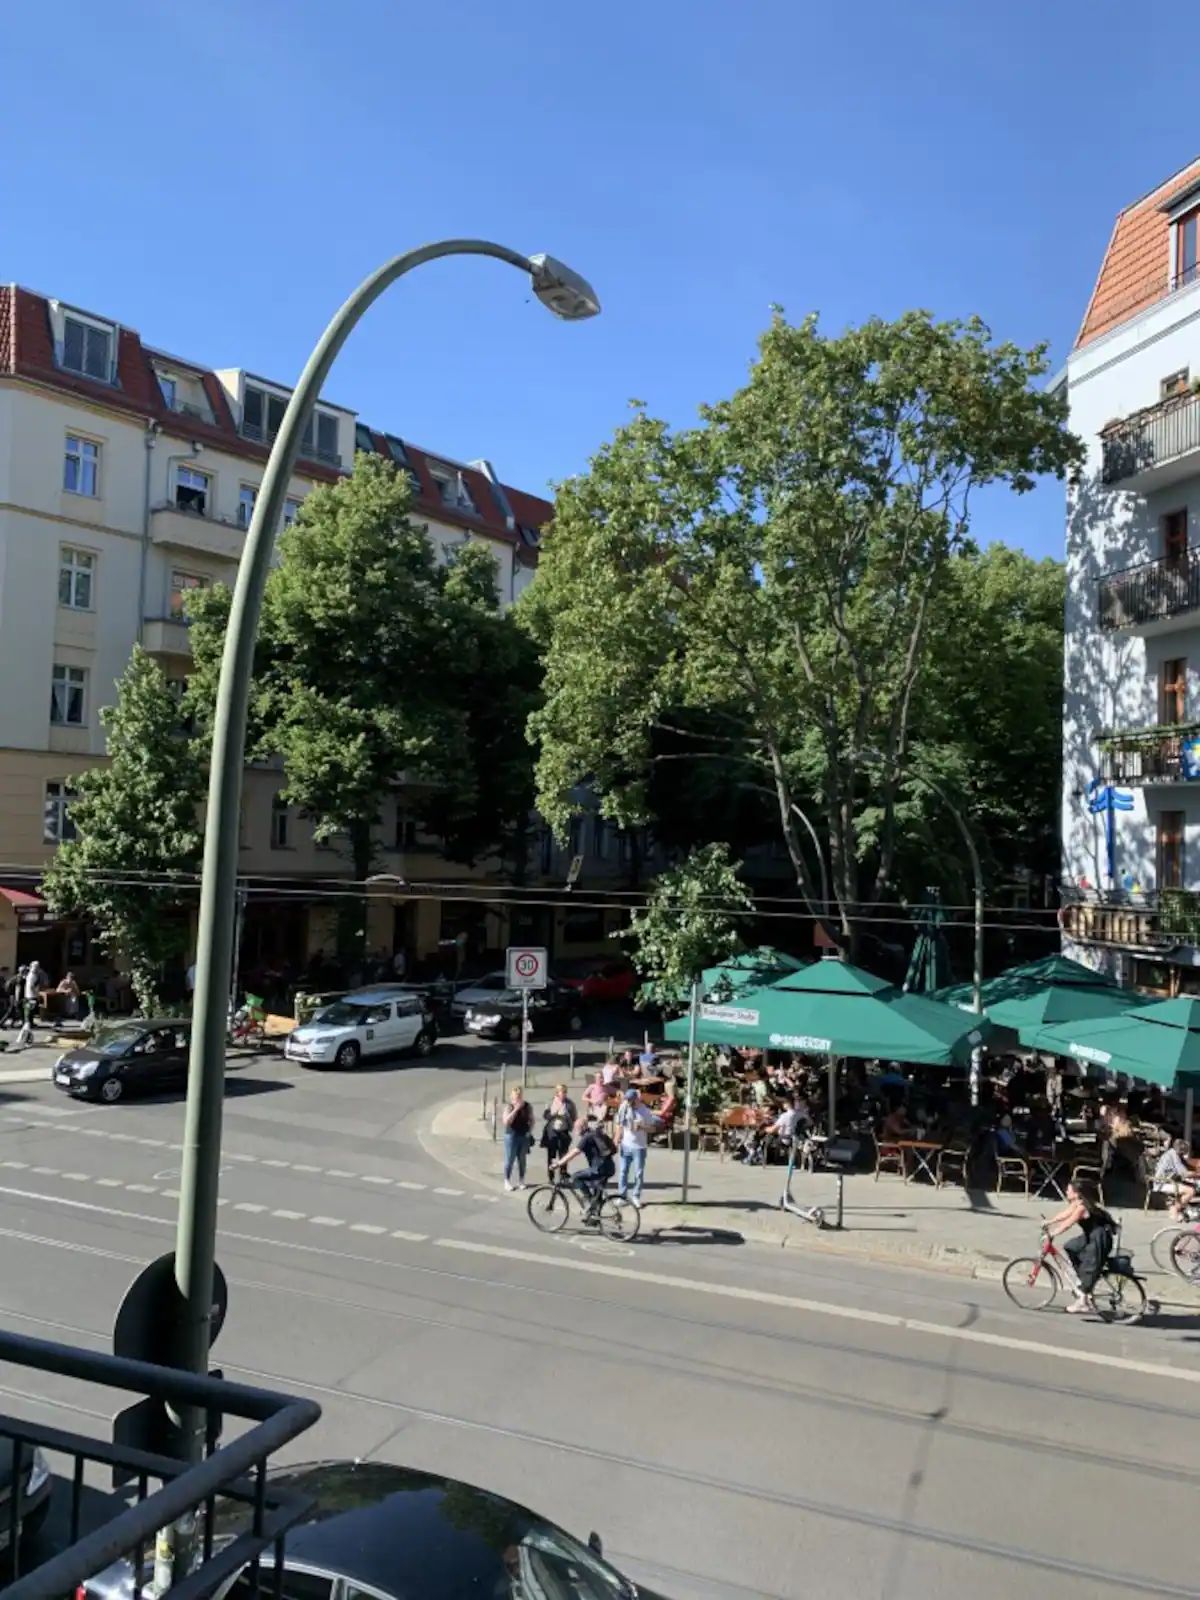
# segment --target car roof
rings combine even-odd
[[[317,1497],[311,1516],[287,1535],[286,1552],[288,1562],[313,1567],[397,1596],[426,1600],[459,1600],[470,1593],[491,1594],[503,1572],[503,1552],[543,1519],[513,1502],[469,1484],[386,1463],[337,1461],[316,1463],[271,1473],[271,1482]]]
[[[414,985],[382,984],[352,991],[340,997],[341,1001],[356,1004],[370,1004],[379,1003],[399,997],[410,996],[417,991]]]
[[[141,1018],[111,1019],[105,1026],[121,1026],[134,1027],[146,1030],[163,1027],[179,1027],[190,1029],[192,1025],[192,1019],[188,1017],[160,1017],[148,1019]]]

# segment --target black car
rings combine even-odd
[[[283,1600],[331,1600],[350,1595],[387,1600],[463,1600],[473,1596],[570,1596],[572,1600],[663,1600],[629,1581],[603,1560],[596,1534],[585,1545],[522,1506],[466,1483],[383,1463],[330,1461],[271,1472],[272,1487],[285,1486],[317,1501],[308,1519],[287,1534],[281,1588]],[[131,1600],[130,1564],[121,1562],[90,1581],[86,1592],[96,1600]],[[213,1542],[224,1543],[245,1529],[246,1510],[218,1512]],[[224,1592],[233,1600],[250,1600],[251,1579],[245,1572]],[[264,1555],[259,1595],[272,1595],[274,1574],[270,1555]]]
[[[545,989],[529,991],[528,1000],[531,1036],[545,1036],[567,1032],[579,1033],[583,1026],[582,1002],[578,992],[552,981]],[[465,1014],[466,1031],[489,1037],[517,1040],[521,1037],[522,995],[520,990],[502,989],[493,998],[470,1005]]]
[[[156,1092],[186,1083],[191,1031],[190,1020],[153,1019],[111,1023],[100,1028],[88,1044],[63,1053],[51,1071],[54,1085],[74,1096],[115,1103],[128,1094]]]
[[[31,1539],[45,1522],[49,1510],[53,1481],[48,1464],[40,1449],[22,1443],[19,1450],[19,1469],[23,1479],[19,1513],[19,1542]],[[10,1534],[10,1502],[12,1486],[13,1451],[9,1437],[5,1435],[0,1452],[0,1551],[7,1550]]]

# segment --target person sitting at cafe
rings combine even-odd
[[[1182,1139],[1177,1139],[1165,1147],[1156,1164],[1152,1181],[1153,1192],[1171,1195],[1169,1209],[1171,1216],[1177,1220],[1182,1218],[1185,1207],[1192,1203],[1197,1193],[1197,1180],[1188,1159],[1189,1153],[1187,1143]]]
[[[606,1109],[608,1094],[602,1069],[594,1073],[593,1081],[584,1089],[582,1097],[586,1114],[602,1120]]]
[[[1011,1115],[1005,1112],[1000,1118],[993,1131],[997,1156],[1025,1157],[1027,1153],[1018,1140],[1015,1134]]]
[[[624,1085],[624,1077],[621,1065],[616,1061],[612,1060],[605,1062],[601,1070],[602,1083],[609,1092],[616,1092],[622,1089]]]
[[[749,1087],[751,1100],[757,1109],[766,1109],[770,1099],[770,1086],[765,1069],[759,1068]]]
[[[909,1122],[906,1109],[902,1103],[896,1103],[884,1118],[880,1130],[880,1142],[885,1143],[892,1143],[917,1137],[917,1129]]]
[[[1061,1135],[1049,1105],[1045,1098],[1039,1098],[1034,1101],[1027,1123],[1027,1134],[1029,1146],[1034,1150],[1050,1151]]]

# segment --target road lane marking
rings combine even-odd
[[[77,1172],[64,1172],[60,1175],[64,1181],[86,1182],[90,1180],[88,1174]]]
[[[42,1176],[58,1176],[58,1169],[47,1166],[35,1165],[31,1169],[32,1173]]]
[[[380,1225],[360,1222],[351,1224],[351,1231],[374,1235],[385,1235],[388,1231],[385,1226]]]
[[[95,1180],[99,1186],[114,1188],[124,1188],[124,1180],[104,1177],[100,1177]]]
[[[134,1182],[124,1185],[129,1192],[141,1194],[154,1194],[158,1192],[154,1186]]]
[[[417,1243],[426,1241],[429,1236],[421,1233],[400,1229],[391,1231],[390,1237],[404,1241]]]
[[[302,1212],[286,1209],[275,1209],[270,1213],[274,1217],[283,1220],[297,1221],[304,1220],[306,1214]]]
[[[434,1194],[457,1197],[462,1197],[465,1192],[460,1189],[448,1187],[439,1187],[433,1189]]]
[[[390,1185],[393,1180],[389,1177],[377,1175],[364,1175],[361,1180],[366,1183],[381,1185]]]
[[[326,1216],[310,1216],[309,1221],[314,1225],[326,1227],[339,1227],[344,1225],[343,1219]]]
[[[0,1163],[4,1167],[23,1170],[28,1168],[28,1164],[20,1160],[8,1159]]]
[[[426,1184],[409,1180],[397,1180],[397,1187],[412,1191],[422,1191],[426,1189]]]
[[[266,1167],[277,1168],[281,1169],[286,1168],[291,1164],[288,1161],[276,1158],[263,1158],[260,1164]]]
[[[292,1170],[300,1173],[313,1174],[321,1172],[320,1166],[294,1163]]]
[[[240,1201],[233,1204],[233,1209],[239,1211],[260,1214],[266,1212],[268,1208],[262,1204]]]

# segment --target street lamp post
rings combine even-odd
[[[306,364],[271,449],[238,570],[225,641],[215,707],[197,943],[195,992],[175,1258],[175,1279],[182,1304],[175,1363],[186,1370],[206,1372],[208,1360],[228,1012],[238,848],[238,827],[248,703],[257,626],[272,549],[304,429],[339,351],[364,313],[397,279],[424,263],[448,256],[473,255],[495,258],[529,275],[535,295],[562,320],[578,320],[598,314],[600,304],[587,282],[550,256],[528,256],[484,240],[457,239],[428,244],[394,258],[366,279],[333,317]],[[197,1459],[203,1450],[202,1418],[195,1413],[184,1420],[188,1457]]]

